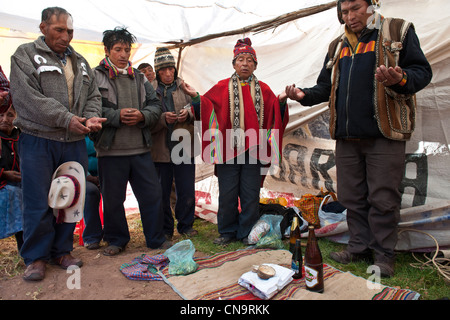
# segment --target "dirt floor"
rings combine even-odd
[[[72,254],[76,257],[81,258],[84,264],[78,271],[68,271],[53,265],[47,265],[46,278],[38,282],[27,282],[22,279],[24,265],[22,259],[17,259],[16,266],[13,266],[13,270],[5,271],[4,265],[11,262],[5,261],[12,256],[17,255],[14,238],[0,240],[0,249],[3,271],[0,275],[0,300],[183,300],[165,281],[137,281],[128,279],[118,270],[123,263],[129,263],[135,258],[143,254],[154,255],[164,252],[160,250],[151,250],[145,247],[143,239],[132,239],[126,250],[118,255],[113,257],[102,255],[102,248],[98,250],[88,250],[78,244],[77,238],[75,238],[75,247]],[[203,256],[200,252],[195,256]],[[12,272],[18,273],[12,276]]]

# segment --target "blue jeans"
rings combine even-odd
[[[98,164],[101,192],[103,198],[104,220],[104,239],[110,245],[125,247],[130,240],[130,236],[127,221],[124,205],[126,198],[126,192],[128,181],[130,184],[134,194],[138,202],[147,247],[152,248],[158,248],[164,243],[165,239],[163,231],[163,215],[161,201],[161,187],[159,183],[157,174],[149,151],[143,154],[131,156],[107,156],[98,158]]]
[[[21,162],[22,187],[24,208],[23,217],[24,242],[20,252],[26,265],[38,260],[47,260],[60,257],[73,251],[73,235],[76,224],[72,223],[57,224],[52,210],[48,205],[48,194],[52,180],[52,176],[57,168],[62,164],[68,161],[78,161],[87,172],[88,160],[85,141],[67,142],[54,141],[25,134],[22,134],[19,140],[19,154]]]
[[[177,231],[181,234],[192,228],[194,220],[195,208],[195,164],[193,163],[176,165],[172,163],[155,163],[162,189],[162,201],[164,216],[164,233],[167,235],[172,236],[174,231],[174,220],[170,204],[170,200],[173,180],[175,179],[176,198],[175,217],[177,220]]]
[[[218,230],[221,236],[234,237],[238,239],[242,239],[248,236],[252,228],[259,218],[259,198],[262,179],[261,170],[262,166],[259,162],[256,164],[250,164],[245,164],[217,164],[215,165],[219,186],[219,205],[217,219],[218,217]],[[240,199],[241,213],[239,213],[238,207]]]

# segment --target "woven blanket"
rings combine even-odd
[[[185,276],[173,276],[168,273],[167,262],[160,255],[152,257],[139,256],[135,261],[134,267],[144,261],[160,268],[155,277],[147,276],[147,280],[165,280],[184,300],[260,300],[247,289],[238,284],[238,280],[241,275],[250,270],[255,265],[259,265],[263,263],[273,263],[286,267],[290,267],[292,254],[286,250],[260,249],[246,249],[232,252],[219,253],[209,257],[193,259],[200,265],[196,272]],[[306,288],[304,279],[293,280],[275,295],[271,300],[411,300],[419,299],[419,294],[410,290],[393,288],[374,283],[350,273],[341,271],[324,263],[324,283],[325,289],[323,294],[309,292]],[[144,274],[149,273],[145,270]]]

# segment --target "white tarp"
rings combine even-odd
[[[221,32],[235,30],[291,12],[321,4],[328,3],[332,0],[277,1],[253,0],[130,0],[126,2],[100,0],[68,2],[44,0],[38,1],[19,1],[0,6],[0,63],[8,76],[10,57],[18,45],[35,39],[39,33],[40,14],[43,8],[56,5],[66,8],[74,16],[75,34],[72,44],[88,58],[92,67],[96,66],[104,54],[101,40],[103,30],[125,25],[138,39],[138,43],[131,60],[135,66],[142,62],[153,63],[154,51],[166,41],[187,41],[191,39]],[[402,18],[413,22],[424,52],[432,66],[434,75],[431,84],[417,95],[417,128],[411,140],[407,145],[408,163],[402,188],[404,192],[403,208],[449,201],[450,177],[449,154],[450,124],[450,0],[382,0],[380,12],[384,15]],[[257,53],[259,62],[256,74],[261,80],[269,84],[275,93],[281,92],[286,85],[294,83],[299,87],[313,86],[323,63],[329,42],[342,32],[342,26],[337,22],[336,8],[305,18],[299,19],[270,30],[256,34],[250,33],[223,37],[185,48],[182,52],[179,74],[202,94],[219,80],[230,76],[233,71],[231,66],[232,50],[238,38],[249,36]],[[291,116],[283,149],[283,163],[266,181],[263,194],[286,193],[299,198],[304,193],[317,193],[322,188],[336,191],[334,162],[333,157],[334,143],[328,136],[328,113],[326,104],[315,108],[303,108],[297,103],[290,103]],[[212,176],[196,185],[201,194],[208,194],[214,200],[217,196],[217,184]],[[197,175],[203,177],[211,174],[211,167],[198,165]],[[316,119],[303,126],[305,115],[310,113]],[[171,51],[178,59],[178,50]]]

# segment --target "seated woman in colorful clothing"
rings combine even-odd
[[[20,131],[18,128],[13,126],[13,122],[17,115],[13,106],[11,106],[5,111],[0,113],[0,141],[1,139],[0,153],[0,239],[6,238],[15,235],[19,252],[23,242],[22,221],[22,197],[20,165],[18,150],[18,142]]]

